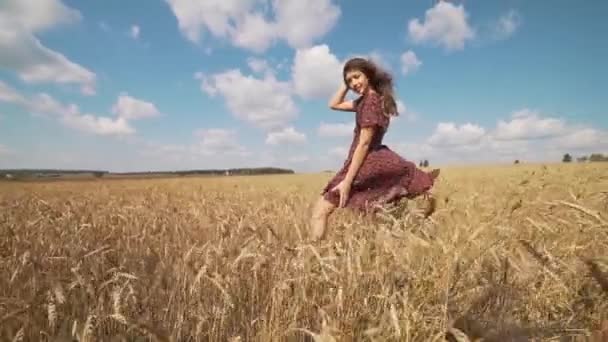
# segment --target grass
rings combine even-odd
[[[608,167],[601,163],[444,168],[435,191],[439,199],[438,211],[429,219],[421,217],[418,201],[408,202],[371,220],[340,210],[331,218],[328,240],[312,246],[305,241],[310,206],[331,174],[137,180],[103,180],[43,183],[0,182],[0,339],[34,341],[127,341],[439,341],[443,340],[524,341],[534,337],[539,341],[588,340],[608,337]]]

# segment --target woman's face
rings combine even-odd
[[[351,70],[347,72],[345,78],[347,86],[351,89],[359,94],[363,94],[366,92],[369,85],[369,81],[365,74],[359,70]]]

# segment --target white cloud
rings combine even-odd
[[[23,103],[30,113],[37,116],[60,116],[68,114],[79,113],[75,105],[70,105],[66,106],[61,103],[51,96],[45,93],[39,93],[24,101]]]
[[[400,58],[401,64],[401,70],[404,76],[415,71],[422,65],[422,63],[418,58],[414,52],[410,50],[408,50],[402,54]]]
[[[404,158],[411,161],[417,162],[421,160],[427,159],[435,154],[435,148],[427,143],[398,143],[391,147]]]
[[[195,140],[187,144],[161,144],[149,141],[141,141],[137,144],[139,148],[138,154],[146,159],[156,165],[155,169],[159,169],[158,165],[163,165],[160,168],[172,170],[179,169],[202,169],[200,168],[215,169],[237,167],[243,167],[244,158],[252,157],[252,153],[239,143],[237,131],[233,129],[213,128],[195,130],[193,134]],[[137,164],[143,164],[143,162],[138,161]]]
[[[187,0],[166,0],[177,20],[179,28],[184,35],[191,41],[198,42],[201,38],[202,32],[207,31],[217,37],[225,38],[229,35],[230,31],[234,29],[234,21],[241,20],[251,9],[257,0],[211,0],[207,1]]]
[[[510,121],[500,120],[494,133],[495,140],[507,140],[530,139],[545,138],[560,135],[566,132],[566,126],[564,121],[560,119],[548,117],[543,119],[539,113],[528,109],[523,109],[513,113]]]
[[[217,38],[229,38],[233,45],[248,49],[260,53],[269,48],[276,40],[281,39],[287,42],[291,47],[298,48],[307,47],[330,31],[335,25],[340,15],[340,9],[329,0],[310,0],[305,2],[280,0],[210,0],[206,1],[190,0],[166,0],[177,20],[179,28],[189,41],[197,43],[201,40],[203,32],[207,32]]]
[[[415,121],[418,117],[418,114],[412,111],[406,106],[404,102],[398,99],[396,101],[398,114],[400,115],[397,117],[393,118],[393,120],[399,120],[400,117],[404,117],[407,121],[411,122]]]
[[[297,50],[292,69],[292,76],[295,92],[301,97],[306,99],[319,98],[328,99],[337,89],[342,82],[342,62],[334,55],[330,51],[329,47],[324,44],[309,48]]]
[[[35,96],[25,102],[26,107],[32,114],[49,115],[56,117],[62,123],[68,127],[85,132],[101,135],[126,135],[133,134],[135,131],[129,124],[125,118],[119,118],[101,117],[91,114],[81,112],[77,105],[73,104],[68,105],[64,105],[48,94],[43,93]]]
[[[494,30],[495,39],[505,39],[513,35],[520,26],[522,21],[521,16],[516,10],[510,10],[499,18],[495,25]]]
[[[338,147],[334,147],[329,150],[328,153],[328,154],[330,157],[339,158],[345,159],[348,155],[349,150],[347,147],[339,146]]]
[[[4,145],[0,144],[0,156],[4,156],[8,155],[13,154],[12,150],[7,147]]]
[[[373,62],[379,67],[383,69],[388,72],[393,72],[393,69],[390,63],[388,62],[386,54],[376,50],[374,50],[369,53],[362,56],[360,57],[364,57],[369,59]]]
[[[417,142],[399,142],[395,144],[395,149],[409,159],[428,159],[445,163],[498,162],[512,162],[517,159],[521,161],[560,161],[563,154],[568,152],[576,156],[587,155],[594,153],[606,153],[608,149],[608,131],[567,122],[553,117],[544,117],[539,114],[528,109],[522,109],[513,113],[509,121],[499,120],[494,128],[488,129],[472,123],[468,123],[459,126],[453,123],[442,123],[438,124],[432,136],[425,141]]]
[[[140,35],[140,27],[137,25],[132,25],[130,29],[129,35],[134,39],[138,39]]]
[[[99,135],[113,135],[118,136],[135,134],[135,129],[131,127],[129,121],[139,119],[160,115],[154,104],[125,95],[121,95],[112,109],[116,117],[103,117],[88,113],[83,113],[76,104],[64,105],[49,94],[41,93],[28,98],[19,93],[14,89],[0,81],[0,102],[4,102],[13,103],[21,106],[28,110],[32,115],[40,115],[54,118],[66,126],[81,131]]]
[[[9,86],[1,80],[0,81],[0,102],[19,103],[23,103],[24,99],[18,92]]]
[[[425,15],[425,19],[422,23],[416,18],[409,21],[408,28],[409,37],[414,43],[430,42],[442,46],[449,51],[463,49],[466,41],[474,38],[475,34],[473,29],[467,21],[468,17],[462,5],[455,6],[455,5],[446,1],[440,1],[432,8],[426,11]]]
[[[112,112],[119,117],[128,120],[135,120],[143,118],[158,117],[160,113],[156,106],[152,103],[132,97],[127,94],[121,94],[112,108]]]
[[[287,161],[290,163],[295,164],[308,162],[310,159],[311,158],[305,155],[297,155],[295,156],[288,157]]]
[[[325,137],[351,137],[353,134],[355,123],[354,121],[347,123],[329,123],[321,122],[321,123],[318,129],[318,135]]]
[[[0,4],[0,55],[0,68],[16,72],[23,81],[30,83],[79,84],[83,94],[90,95],[95,93],[96,74],[78,64],[69,60],[65,55],[45,47],[35,35],[59,25],[72,23],[81,19],[79,12],[66,6],[59,0],[7,0]]]
[[[279,0],[273,0],[273,6],[277,20],[277,29],[281,37],[285,39],[293,48],[302,48],[309,47],[316,40],[322,37],[334,27],[341,13],[339,7],[334,4],[332,0],[315,0],[301,1]]]
[[[261,74],[269,72],[272,73],[273,71],[272,69],[266,60],[258,58],[252,57],[251,57],[247,59],[247,63],[249,67],[253,72]]]
[[[510,156],[521,155],[525,155],[529,149],[531,145],[529,141],[525,140],[497,140],[491,135],[486,135],[477,147],[477,149],[487,148],[490,151],[499,155]]]
[[[195,134],[200,140],[198,143],[190,147],[191,151],[205,155],[232,154],[247,155],[247,152],[245,148],[239,144],[236,130],[231,130],[215,128],[210,129],[202,129],[195,132]]]
[[[397,110],[400,114],[405,113],[407,112],[407,108],[404,102],[400,100],[396,100],[397,108]]]
[[[82,17],[78,11],[68,7],[58,0],[5,0],[0,5],[0,15],[4,16],[2,18],[7,24],[9,20],[12,20],[11,24],[17,25],[33,32],[49,29],[59,24],[67,24],[81,19]]]
[[[105,22],[104,21],[100,21],[98,24],[99,28],[103,31],[105,32],[109,32],[111,29],[109,25]]]
[[[595,152],[608,152],[608,132],[599,130],[594,128],[588,128],[584,127],[578,128],[578,127],[571,130],[562,136],[557,137],[552,140],[551,143],[560,148],[565,149],[580,150],[595,149]]]
[[[217,95],[217,90],[210,82],[208,78],[204,73],[200,72],[197,72],[194,74],[194,78],[200,81],[201,81],[201,83],[200,87],[201,91],[209,95],[209,96],[213,96]]]
[[[428,143],[433,146],[453,146],[470,145],[478,143],[480,140],[486,133],[484,128],[475,124],[467,123],[459,126],[454,123],[448,122],[441,122],[436,127],[435,131],[428,140]]]
[[[232,40],[234,45],[243,48],[248,49],[257,53],[261,53],[269,48],[277,34],[275,24],[266,21],[262,14],[258,13],[248,13],[244,15],[238,27],[232,30],[231,31]]]
[[[306,135],[300,132],[296,131],[294,127],[287,127],[280,131],[272,132],[267,135],[266,144],[273,145],[296,144],[302,143],[306,142]]]
[[[196,76],[201,82],[201,90],[212,96],[219,94],[225,99],[228,109],[238,118],[265,129],[275,129],[283,127],[299,114],[291,95],[292,91],[289,84],[278,80],[272,74],[266,74],[262,79],[244,75],[237,68],[216,74],[208,78],[201,74]]]
[[[62,123],[63,123],[67,126],[80,131],[101,135],[129,135],[135,133],[135,129],[133,129],[125,118],[118,118],[114,119],[109,117],[101,117],[90,114],[81,113],[77,111],[78,112],[67,112],[62,115],[60,119]]]

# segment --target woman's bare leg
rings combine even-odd
[[[317,241],[323,239],[325,236],[328,218],[335,209],[335,206],[324,198],[320,197],[317,201],[313,209],[310,225],[311,225],[311,229],[310,233],[312,241]]]
[[[431,177],[433,180],[433,181],[437,178],[439,177],[441,170],[442,169],[434,169],[429,173]]]
[[[437,206],[437,201],[431,189],[425,193],[425,198],[427,201],[427,205],[425,208],[424,213],[424,217],[428,217],[432,215],[435,211]],[[440,173],[440,169],[433,169],[429,174],[433,181],[433,182],[439,177]]]

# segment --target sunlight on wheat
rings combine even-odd
[[[117,340],[190,341],[501,341],[520,340],[555,341],[569,336],[579,341],[608,339],[608,214],[607,166],[591,163],[564,165],[532,165],[444,168],[437,185],[438,206],[434,216],[424,218],[422,198],[381,209],[376,217],[363,217],[348,211],[338,211],[331,218],[328,239],[312,244],[307,241],[307,226],[312,202],[331,175],[276,175],[272,176],[42,182],[0,182],[0,340],[15,341],[45,340]]]

